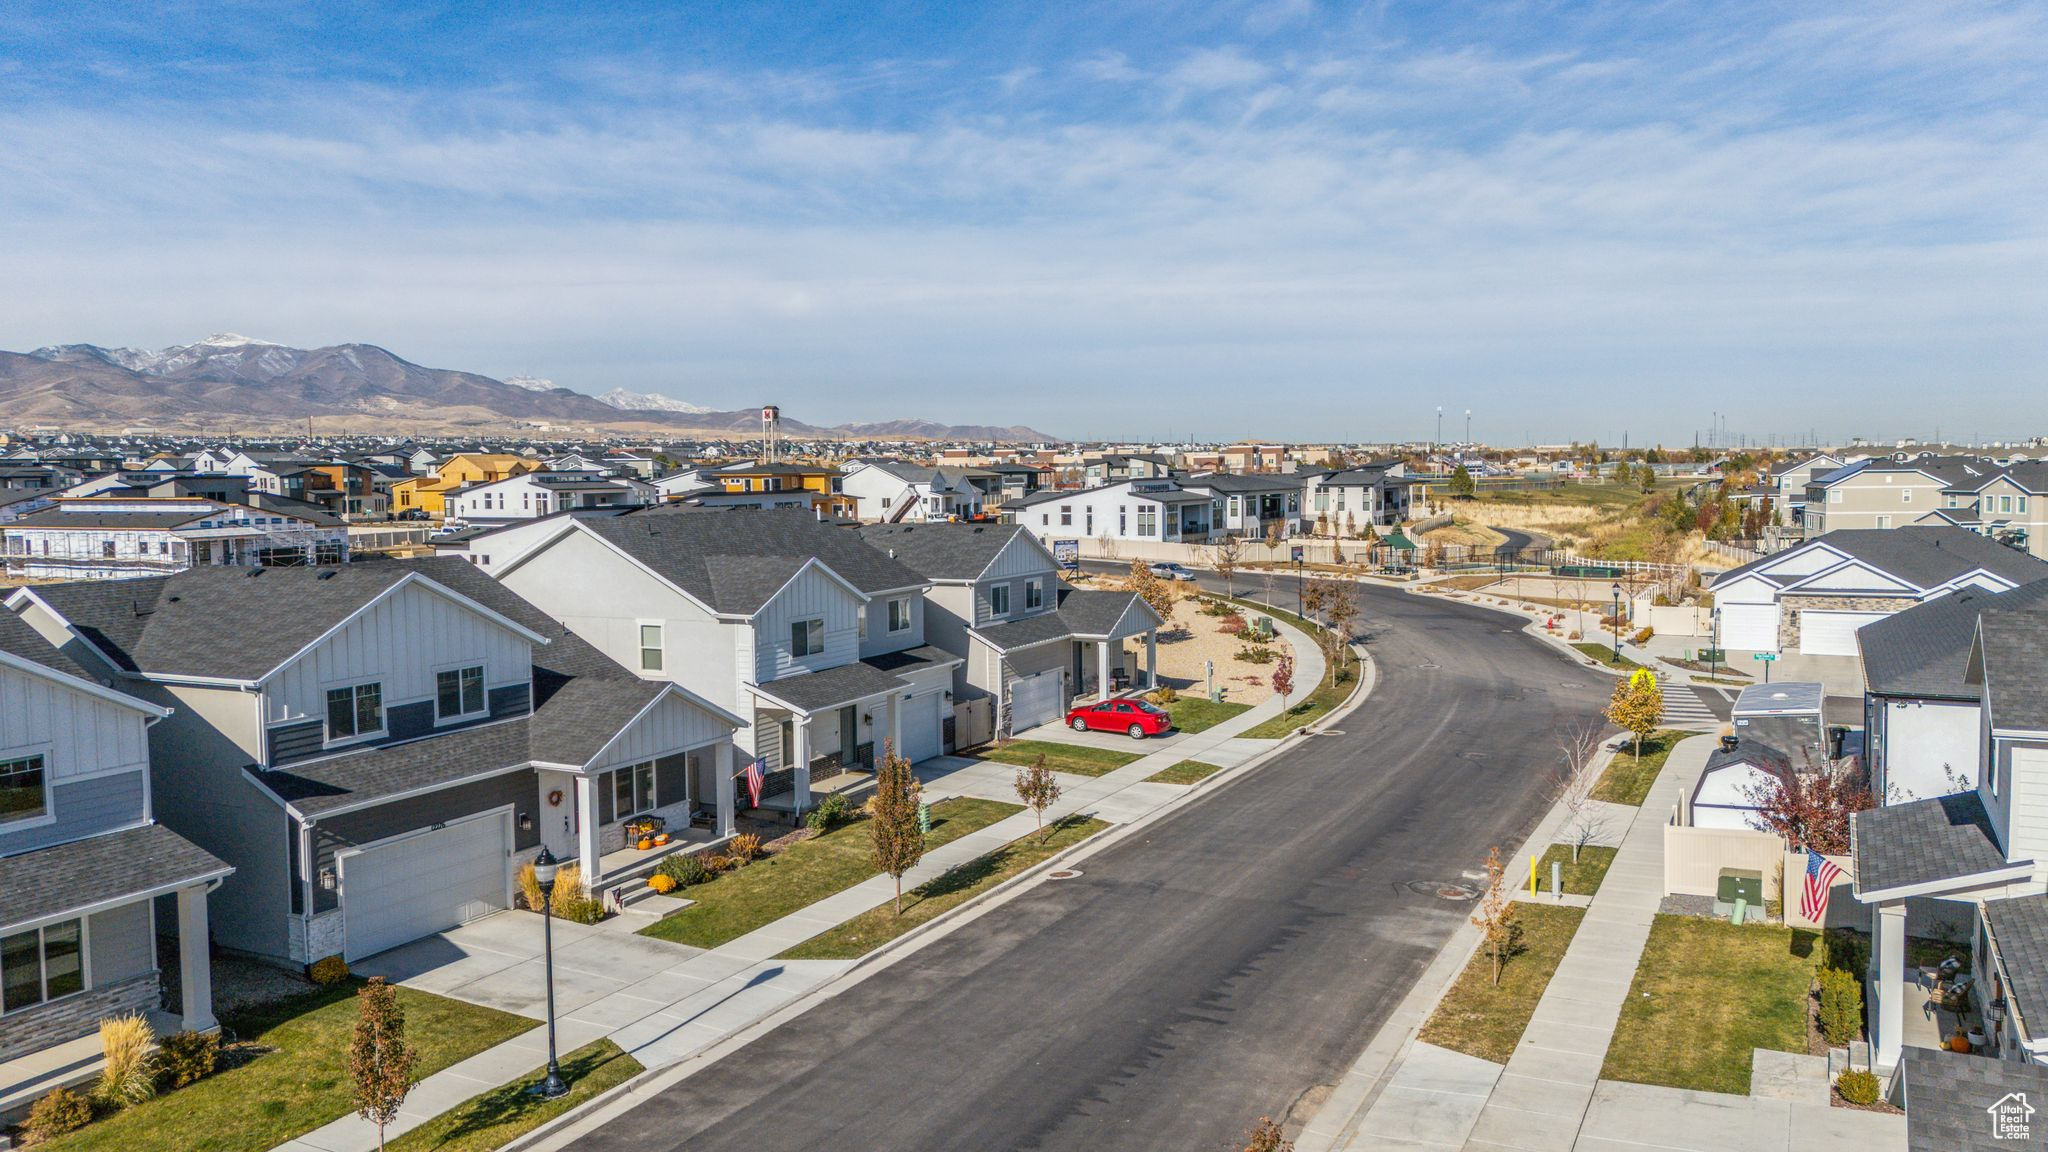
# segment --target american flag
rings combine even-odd
[[[1810,922],[1818,924],[1823,922],[1829,903],[1830,887],[1841,874],[1841,869],[1820,854],[1809,850],[1806,872],[1800,907],[1802,916]]]
[[[745,773],[746,785],[750,800],[750,807],[758,807],[761,799],[761,791],[765,781],[765,760],[758,758],[747,766]]]

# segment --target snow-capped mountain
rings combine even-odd
[[[274,379],[296,370],[305,353],[270,342],[224,332],[190,344],[153,351],[129,347],[107,348],[86,344],[55,346],[36,349],[29,355],[57,362],[88,362],[96,360],[149,376],[170,376],[196,369],[210,370],[245,379]]]
[[[656,394],[633,393],[621,388],[616,388],[597,397],[599,401],[618,409],[630,411],[655,411],[688,414],[698,414],[716,411],[712,408]]]
[[[553,390],[557,386],[551,379],[541,378],[524,375],[517,375],[505,378],[502,382],[511,386],[531,391],[542,392]]]

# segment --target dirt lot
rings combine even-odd
[[[1177,601],[1171,622],[1160,632],[1157,647],[1160,681],[1182,691],[1202,692],[1205,687],[1205,661],[1215,660],[1216,682],[1228,702],[1255,705],[1274,695],[1269,680],[1274,664],[1253,664],[1237,660],[1237,653],[1246,645],[1238,638],[1221,631],[1222,618],[1203,615],[1192,595]],[[1136,654],[1135,667],[1143,669],[1144,647],[1142,640],[1127,641],[1125,647]],[[1122,587],[1123,583],[1112,578],[1095,578],[1087,583],[1093,588]],[[1285,639],[1275,645],[1287,650]]]

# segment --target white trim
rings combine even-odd
[[[488,662],[480,658],[466,659],[453,663],[436,665],[428,668],[434,679],[434,689],[430,698],[434,711],[434,727],[438,728],[470,722],[489,715],[491,685],[487,682]],[[439,675],[452,671],[458,674],[458,707],[461,694],[460,673],[474,668],[478,673],[478,683],[482,696],[481,707],[475,711],[469,711],[443,716],[440,711]]]
[[[567,522],[562,531],[530,548],[514,562],[497,572],[497,577],[501,580],[536,557],[556,546],[564,539],[572,534],[584,536],[613,553],[709,615],[719,619],[726,616],[630,553],[590,529],[579,520],[572,519]]]
[[[86,679],[66,673],[7,651],[0,651],[0,664],[73,688],[95,698],[139,711],[158,719],[172,715],[172,710],[128,695]]]
[[[708,711],[735,728],[749,727],[746,723],[735,716],[689,693],[670,681],[624,725],[586,762],[569,770],[586,773],[596,771],[592,766],[598,764],[616,743],[659,705],[672,696]],[[714,745],[722,739],[730,739],[731,732],[723,736],[686,746],[678,751],[684,751]]]
[[[0,1004],[0,1019],[66,1001],[94,990],[95,986],[91,970],[90,915],[85,913],[69,912],[32,925],[9,929],[5,934],[16,935],[32,931],[38,933],[37,952],[41,995],[35,1003],[8,1011]],[[46,944],[42,936],[48,927],[65,923],[75,919],[79,925],[79,971],[81,987],[75,992],[53,997],[48,994],[49,975],[47,967]]]
[[[57,822],[55,798],[55,770],[50,758],[53,745],[48,742],[0,752],[0,762],[33,758],[41,761],[41,786],[43,797],[43,813],[39,816],[0,820],[0,837],[22,830],[50,826]],[[5,839],[0,839],[0,847],[6,844]]]
[[[334,857],[336,877],[336,911],[342,915],[342,955],[346,956],[349,950],[345,860],[405,840],[442,831],[455,826],[494,817],[500,818],[507,858],[503,873],[504,906],[507,910],[514,906],[514,875],[509,861],[516,852],[516,806],[508,804],[471,815],[337,851]],[[307,866],[311,867],[310,855],[301,855]],[[309,918],[313,915],[309,904],[306,914]]]
[[[10,934],[73,918],[85,918],[142,901],[150,900],[188,888],[212,884],[233,873],[236,869],[224,863],[220,869],[179,881],[161,883],[147,888],[99,899],[94,902],[37,919],[8,924],[0,924],[0,934]]]
[[[1891,902],[1915,896],[1948,896],[1959,899],[1978,889],[2008,884],[2029,879],[2033,874],[2035,865],[2031,861],[2007,865],[1999,869],[1940,880],[1871,891],[1856,890],[1855,897],[1861,903]]]
[[[358,607],[293,654],[260,676],[245,682],[261,685],[274,678],[285,668],[295,663],[369,611],[401,590],[416,583],[524,637],[535,645],[547,645],[548,638],[417,572],[408,572],[388,587]]]

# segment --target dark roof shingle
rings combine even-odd
[[[581,521],[582,525],[720,613],[751,614],[763,606],[813,557],[865,594],[923,585],[925,580],[852,532],[820,521],[804,510],[735,508],[712,512],[656,506],[611,519]]]
[[[229,866],[160,824],[148,824],[0,858],[0,909],[0,931],[13,924],[26,923],[124,895],[198,883],[233,871]]]
[[[1965,678],[1980,613],[1992,609],[2048,611],[2048,578],[2000,593],[1968,588],[1930,601],[1864,626],[1856,633],[1867,689],[1872,694],[1976,701],[1982,697],[1980,688]]]
[[[1851,815],[1851,833],[1856,892],[1861,895],[1976,875],[2008,867],[1981,799],[1974,791],[1870,809]]]

